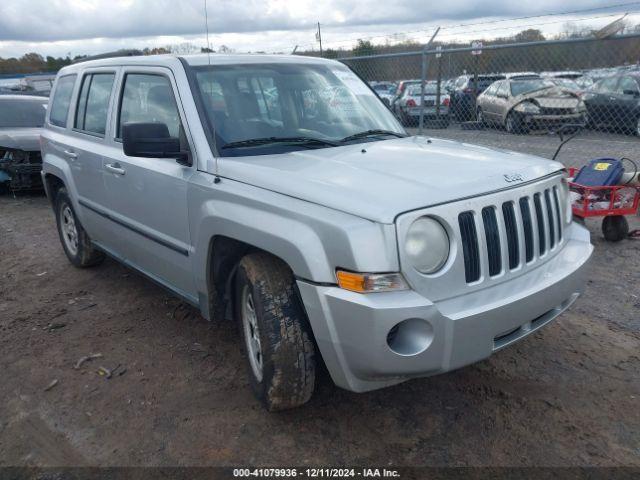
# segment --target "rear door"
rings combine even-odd
[[[102,160],[108,149],[104,141],[108,133],[108,120],[112,107],[117,68],[111,67],[85,70],[79,77],[79,86],[71,110],[71,127],[67,132],[63,154],[68,160],[75,187],[83,225],[93,240],[102,245],[109,246],[111,238],[108,222],[102,214],[105,210],[107,202],[106,193],[102,179]]]
[[[170,69],[159,67],[124,67],[119,85],[118,101],[114,110],[112,148],[108,157],[104,159],[105,184],[109,199],[109,213],[120,238],[119,253],[130,263],[140,270],[193,302],[197,302],[190,260],[192,254],[187,205],[187,183],[195,168],[178,164],[175,159],[129,157],[124,155],[121,142],[123,125],[129,122],[151,123],[158,122],[166,124],[171,136],[182,138],[184,151],[189,149],[188,134],[173,75]]]
[[[511,95],[510,85],[510,81],[506,80],[503,80],[498,87],[493,102],[492,116],[494,121],[502,123],[506,116],[508,107],[509,99]]]
[[[500,85],[500,82],[494,82],[491,86],[487,88],[479,99],[479,103],[478,107],[482,108],[485,119],[495,121],[495,103],[496,97],[495,97],[497,90]]]

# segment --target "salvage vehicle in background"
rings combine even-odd
[[[424,88],[424,109],[421,105],[422,91],[421,85],[411,85],[406,88],[403,93],[394,103],[394,112],[404,126],[413,126],[418,123],[421,113],[424,115],[424,121],[429,122],[439,121],[442,127],[446,128],[449,124],[449,105],[450,99],[449,95],[445,91],[438,92],[438,86],[437,82],[426,82]]]
[[[608,77],[597,82],[593,88],[584,93],[583,97],[587,112],[587,123],[591,128],[605,127],[640,135],[640,72]]]
[[[41,97],[17,95],[1,95],[0,100],[0,188],[7,189],[12,192],[43,189],[40,173],[42,166],[39,138],[44,122],[48,100],[46,97]]]
[[[484,74],[482,75],[477,75],[477,79],[474,75],[463,75],[457,78],[450,94],[450,111],[455,120],[462,121],[474,120],[476,112],[476,99],[480,94],[494,82],[507,78],[502,74]]]
[[[250,383],[257,397],[272,411],[295,407],[308,401],[314,391],[316,374],[323,362],[337,386],[361,392],[459,368],[480,360],[544,327],[573,304],[583,289],[586,264],[593,250],[587,229],[573,222],[564,165],[547,159],[439,139],[408,136],[391,112],[358,76],[338,61],[312,57],[255,55],[166,55],[104,59],[67,66],[59,72],[42,136],[43,179],[54,210],[62,247],[70,262],[77,267],[95,266],[108,254],[143,273],[198,308],[206,319],[235,318],[241,330]],[[349,98],[349,108],[334,108],[335,93]],[[274,86],[267,103],[265,86]]]
[[[560,87],[550,81],[539,78],[526,80],[502,80],[494,83],[478,97],[476,115],[478,122],[488,125],[502,126],[510,133],[526,133],[533,128],[546,128],[568,124],[583,124],[586,110],[584,104],[577,93]]]
[[[395,107],[395,102],[402,96],[404,92],[409,86],[414,85],[420,85],[421,80],[403,80],[398,82],[394,97],[391,101],[390,107],[393,112]]]

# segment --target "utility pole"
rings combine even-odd
[[[321,31],[320,24],[318,21],[317,25],[317,29],[316,38],[318,41],[319,42],[320,54],[321,58],[323,55],[322,44]]]

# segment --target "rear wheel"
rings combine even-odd
[[[61,242],[66,255],[69,260],[74,266],[82,268],[96,265],[100,263],[104,260],[104,254],[94,248],[88,235],[82,226],[75,213],[67,192],[65,188],[60,188],[57,193],[55,199],[55,209],[57,226]]]
[[[483,113],[482,108],[479,107],[477,110],[476,117],[478,123],[483,126],[486,126],[487,124],[486,120]]]
[[[254,253],[246,256],[241,260],[236,277],[235,294],[235,312],[242,332],[244,349],[248,362],[251,387],[258,399],[271,411],[283,410],[300,406],[309,400],[315,388],[315,348],[310,327],[302,305],[296,293],[294,280],[291,270],[280,260],[265,253]]]
[[[603,219],[602,226],[602,231],[606,240],[612,242],[617,242],[622,240],[628,236],[629,232],[629,226],[625,216],[614,215],[612,216],[608,216]]]
[[[413,119],[408,115],[403,111],[405,110],[400,109],[400,119],[403,126],[410,127],[414,125]]]
[[[513,112],[510,112],[507,116],[505,124],[505,128],[508,133],[513,134],[522,134],[527,133],[528,130],[522,119]]]

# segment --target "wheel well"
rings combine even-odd
[[[59,190],[65,186],[64,182],[58,177],[52,174],[45,174],[45,186],[48,197],[52,205],[55,203],[55,199]]]
[[[211,239],[208,252],[207,275],[207,285],[209,301],[209,308],[212,319],[233,318],[233,284],[237,268],[242,258],[249,253],[256,252],[264,252],[272,255],[287,265],[282,259],[253,245],[225,236],[216,236]]]

